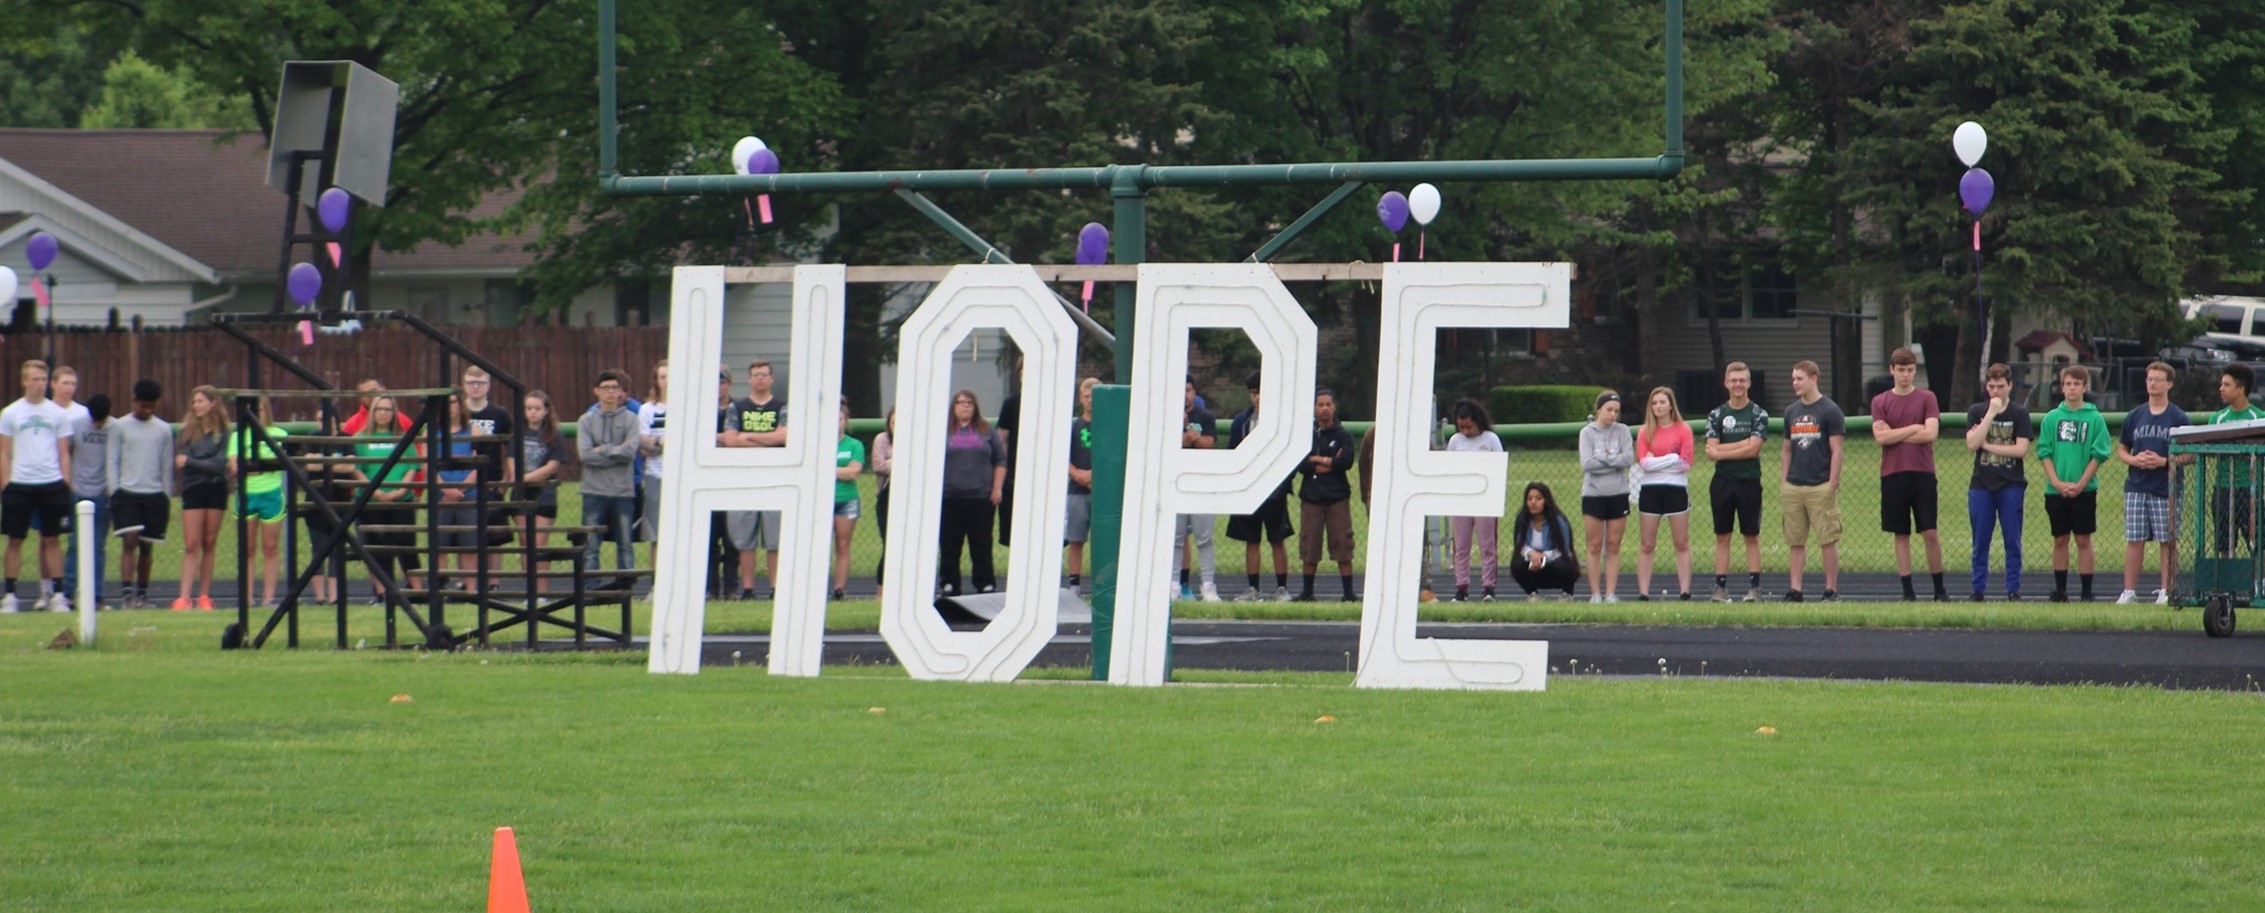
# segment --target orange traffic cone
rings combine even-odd
[[[513,830],[509,827],[498,827],[494,834],[490,882],[487,909],[489,913],[531,913]]]

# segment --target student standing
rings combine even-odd
[[[464,491],[468,522],[482,526],[478,533],[491,548],[512,542],[508,518],[500,511],[488,511],[483,519],[476,503],[484,491],[488,500],[500,500],[508,490],[498,486],[516,480],[518,454],[510,453],[509,441],[482,441],[472,448],[485,464],[477,473],[481,489]],[[468,365],[461,374],[463,416],[468,433],[477,436],[507,437],[513,434],[516,422],[512,410],[491,400],[493,380],[486,370]],[[499,567],[498,556],[488,555],[475,561],[475,554],[464,553],[457,556],[457,567],[467,570],[484,565],[492,575]]]
[[[972,568],[975,593],[992,593],[996,585],[992,548],[994,513],[1003,496],[1006,470],[1004,448],[981,413],[979,402],[973,390],[963,389],[954,392],[947,423],[947,441],[944,463],[938,577],[939,587],[944,595],[961,594],[960,554],[964,545]]]
[[[887,545],[887,533],[893,471],[893,433],[896,410],[893,406],[885,415],[883,431],[876,435],[870,451],[873,471],[876,476],[876,531],[882,547],[874,572],[877,600],[883,592]]]
[[[1872,431],[1881,448],[1881,529],[1892,535],[1904,601],[1916,601],[1910,540],[1914,531],[1922,539],[1936,602],[1948,602],[1942,552],[1937,528],[1938,497],[1933,448],[1939,435],[1940,407],[1932,391],[1916,388],[1917,357],[1910,348],[1898,347],[1889,358],[1893,387],[1871,399]]]
[[[1456,588],[1454,600],[1458,602],[1468,601],[1474,544],[1483,560],[1481,571],[1482,601],[1493,602],[1498,575],[1498,523],[1495,517],[1456,516],[1450,519],[1453,547],[1452,564]],[[1472,399],[1465,398],[1455,403],[1451,411],[1456,433],[1448,438],[1445,449],[1451,452],[1503,452],[1503,447],[1482,404]]]
[[[2046,414],[2035,450],[2046,471],[2049,489],[2045,497],[2045,509],[2054,541],[2053,564],[2055,587],[2050,598],[2055,603],[2068,601],[2069,540],[2073,536],[2076,541],[2082,600],[2092,600],[2095,557],[2091,538],[2096,529],[2097,472],[2111,454],[2113,438],[2100,411],[2084,399],[2089,379],[2088,368],[2071,364],[2060,371],[2060,382],[2064,402]]]
[[[1289,504],[1296,473],[1291,473],[1251,514],[1230,516],[1226,526],[1226,536],[1245,543],[1247,588],[1236,600],[1249,603],[1267,599],[1261,588],[1260,544],[1263,539],[1271,548],[1276,584],[1272,600],[1285,603],[1292,597],[1287,588],[1289,569],[1287,541],[1294,533]],[[1250,407],[1237,415],[1231,423],[1229,448],[1238,447],[1252,432],[1261,407],[1259,373],[1253,370],[1245,380],[1251,402]]]
[[[1205,602],[1221,602],[1215,583],[1214,515],[1205,514],[1181,514],[1175,516],[1174,538],[1176,563],[1179,567],[1179,597],[1183,600],[1198,598]],[[1182,423],[1180,427],[1182,449],[1211,449],[1216,443],[1216,419],[1201,404],[1190,376],[1185,380]],[[1200,557],[1200,588],[1191,590],[1191,574]],[[1192,550],[1188,547],[1191,540],[1194,546]]]
[[[583,524],[607,530],[615,543],[617,570],[634,567],[634,549],[631,531],[635,518],[635,480],[633,474],[640,437],[636,415],[625,408],[628,377],[618,370],[608,369],[600,373],[594,390],[598,400],[598,410],[584,415],[577,423],[577,454],[584,471],[580,490]],[[601,534],[593,534],[587,537],[583,559],[586,570],[600,569]]]
[[[251,470],[245,464],[252,461],[272,461],[284,458],[281,449],[273,442],[286,436],[286,432],[272,423],[267,402],[263,398],[254,407],[260,425],[265,431],[265,440],[253,444],[254,430],[249,423],[239,427],[229,439],[227,457],[229,475],[241,481],[237,502],[238,512],[253,519],[252,530],[257,542],[256,561],[259,580],[264,588],[254,604],[271,607],[278,602],[276,591],[281,561],[280,547],[285,517],[284,472],[280,469]],[[252,581],[243,581],[241,585],[249,589]]]
[[[1660,385],[1648,394],[1643,425],[1637,438],[1637,469],[1640,557],[1637,569],[1638,600],[1649,601],[1659,527],[1664,517],[1670,527],[1678,586],[1678,600],[1691,600],[1692,559],[1689,536],[1688,474],[1695,455],[1695,441],[1691,429],[1683,422],[1673,389]]]
[[[2001,531],[2005,546],[2005,584],[2007,601],[2019,601],[2023,566],[2022,534],[2026,486],[2026,462],[2036,433],[2028,412],[2011,402],[2011,370],[2002,363],[1988,367],[1984,387],[1987,399],[1969,408],[1965,444],[1975,454],[1968,494],[1968,508],[1972,540],[1972,601],[1984,601],[1989,572],[1989,552],[1993,527]]]
[[[1357,443],[1336,419],[1335,393],[1325,387],[1316,391],[1314,407],[1315,426],[1310,453],[1300,467],[1301,524],[1305,530],[1300,549],[1303,565],[1302,588],[1297,601],[1310,602],[1315,600],[1314,585],[1326,540],[1329,554],[1338,566],[1344,602],[1355,600],[1351,566],[1354,549],[1350,502],[1352,494],[1349,472],[1357,456]]]
[[[652,554],[653,567],[659,567],[659,539],[661,519],[663,470],[663,449],[666,430],[669,375],[668,359],[663,358],[655,364],[649,399],[637,409],[640,432],[639,456],[642,460],[641,522],[645,537],[654,543]]]
[[[1805,360],[1795,364],[1790,376],[1796,399],[1785,409],[1786,441],[1781,450],[1780,472],[1783,527],[1789,548],[1789,587],[1785,601],[1802,602],[1807,542],[1813,533],[1819,547],[1825,601],[1837,600],[1838,561],[1837,546],[1843,528],[1837,498],[1844,456],[1845,416],[1837,405],[1818,390],[1819,369],[1814,362]]]
[[[164,542],[176,492],[173,427],[156,416],[163,388],[154,380],[140,379],[132,387],[132,413],[114,422],[106,454],[105,485],[121,546],[122,608],[148,609],[148,587],[156,545]]]
[[[1744,601],[1758,601],[1761,591],[1761,564],[1759,539],[1762,505],[1760,458],[1768,427],[1768,412],[1749,399],[1751,375],[1747,364],[1734,361],[1725,366],[1723,379],[1728,401],[1709,412],[1704,453],[1716,464],[1708,495],[1715,536],[1713,601],[1729,602],[1728,577],[1731,534],[1734,528],[1743,536],[1748,578]]]
[[[226,453],[230,423],[219,403],[217,388],[206,385],[195,388],[175,448],[175,461],[180,477],[184,548],[181,591],[171,605],[172,611],[213,610],[210,592],[215,560],[214,548],[229,498],[229,463]]]
[[[727,430],[719,436],[720,447],[782,447],[787,444],[788,414],[785,401],[774,393],[774,374],[772,364],[759,358],[749,364],[750,397],[735,403],[726,417]],[[727,531],[734,547],[739,550],[740,599],[755,600],[754,580],[755,562],[758,548],[764,556],[768,585],[775,593],[779,550],[781,511],[727,511]]]
[[[40,575],[40,595],[33,610],[69,611],[68,597],[55,592],[60,583],[60,538],[68,535],[72,502],[68,480],[73,477],[69,441],[72,430],[67,411],[46,397],[50,374],[46,364],[36,359],[23,362],[20,375],[24,396],[0,411],[0,534],[5,534],[5,595],[0,597],[0,612],[18,612],[16,586],[23,541],[37,517],[42,532],[34,571]]]
[[[845,599],[850,565],[850,551],[857,519],[861,513],[857,479],[865,469],[866,447],[849,433],[850,408],[845,395],[840,402],[837,447],[836,485],[833,502],[834,558],[832,600],[839,601]]]
[[[522,487],[519,499],[534,502],[528,510],[532,515],[535,531],[529,544],[534,549],[547,548],[550,538],[547,530],[557,522],[558,510],[556,479],[564,469],[568,450],[560,433],[552,398],[546,391],[536,390],[528,392],[521,405],[525,430],[519,466],[522,470],[521,482],[534,487]],[[549,563],[531,551],[525,561],[540,569]],[[537,580],[537,590],[544,589],[543,581]]]
[[[2160,542],[2160,584],[2155,593],[2154,603],[2167,606],[2175,562],[2176,529],[2171,525],[2169,476],[2171,431],[2190,424],[2189,416],[2169,401],[2168,394],[2175,381],[2174,369],[2164,362],[2154,362],[2145,369],[2147,404],[2128,413],[2114,451],[2114,457],[2128,467],[2124,497],[2124,531],[2126,543],[2123,589],[2116,603],[2133,604],[2138,600],[2137,585],[2145,558],[2146,542]]]
[[[2254,505],[2256,482],[2254,471],[2246,465],[2237,468],[2235,459],[2219,459],[2212,497],[2215,528],[2213,555],[2230,556],[2235,537],[2247,546],[2257,541]],[[2252,405],[2250,398],[2255,379],[2254,370],[2246,364],[2233,363],[2220,370],[2219,393],[2223,407],[2211,416],[2210,425],[2265,419],[2265,413]]]
[[[108,394],[94,394],[85,405],[85,415],[73,418],[72,449],[72,493],[75,500],[93,503],[93,574],[95,598],[99,606],[105,579],[107,544],[112,523],[112,503],[107,491],[107,454],[109,442],[117,421],[111,418],[112,403]],[[63,592],[74,597],[78,590],[78,536],[69,536],[63,560]]]
[[[1587,547],[1588,579],[1591,603],[1617,603],[1617,575],[1629,504],[1629,471],[1636,461],[1633,437],[1627,426],[1619,422],[1622,400],[1616,392],[1606,391],[1597,396],[1593,420],[1581,429],[1578,440],[1579,460],[1584,476],[1581,491],[1581,507]]]
[[[1092,453],[1092,390],[1100,384],[1098,378],[1088,377],[1080,382],[1078,390],[1078,413],[1072,422],[1069,455],[1068,494],[1064,536],[1065,548],[1064,562],[1067,575],[1066,589],[1082,594],[1082,571],[1085,546],[1090,537],[1091,519]]]
[[[422,446],[413,442],[390,468],[380,471],[400,441],[397,403],[390,397],[379,396],[367,399],[361,430],[355,433],[356,477],[375,484],[367,508],[357,522],[363,526],[404,526],[414,524],[414,511],[379,507],[383,505],[415,504],[420,491],[401,483],[421,481]],[[396,586],[409,587],[415,585],[409,578],[421,568],[421,561],[414,549],[417,537],[415,532],[364,531],[364,543],[373,548],[374,563],[390,577]],[[385,603],[386,587],[373,582],[375,604]]]

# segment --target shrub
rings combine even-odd
[[[1584,385],[1532,385],[1528,386],[1498,386],[1489,391],[1488,404],[1491,418],[1498,424],[1527,424],[1583,421],[1592,411],[1595,398],[1604,388]]]

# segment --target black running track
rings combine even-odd
[[[2052,632],[1995,630],[1478,624],[1422,625],[1420,636],[1483,639],[1547,640],[1553,672],[1622,676],[1673,675],[2028,684],[2114,684],[2184,689],[2265,690],[2265,632],[2240,633],[2228,639],[2208,639],[2197,620],[2191,632]],[[1188,669],[1350,671],[1357,658],[1359,625],[1345,622],[1182,622],[1173,626],[1175,666]],[[829,633],[826,662],[894,663],[893,657],[877,633]],[[756,663],[767,657],[768,637],[759,635],[710,635],[704,650],[704,663]],[[1090,634],[1083,626],[1066,626],[1034,663],[1043,666],[1090,666]]]

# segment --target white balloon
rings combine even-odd
[[[18,287],[18,276],[12,268],[0,265],[0,306],[13,307]]]
[[[1969,167],[1974,167],[1984,155],[1987,147],[1987,136],[1981,125],[1971,120],[1960,124],[1954,132],[1953,143],[1956,154],[1963,164]]]
[[[764,142],[756,136],[745,136],[736,142],[732,150],[733,173],[745,175],[749,173],[749,161],[753,154],[768,147]]]
[[[1441,197],[1437,188],[1431,183],[1420,183],[1410,190],[1408,197],[1410,215],[1420,225],[1428,225],[1439,213],[1441,206]]]

